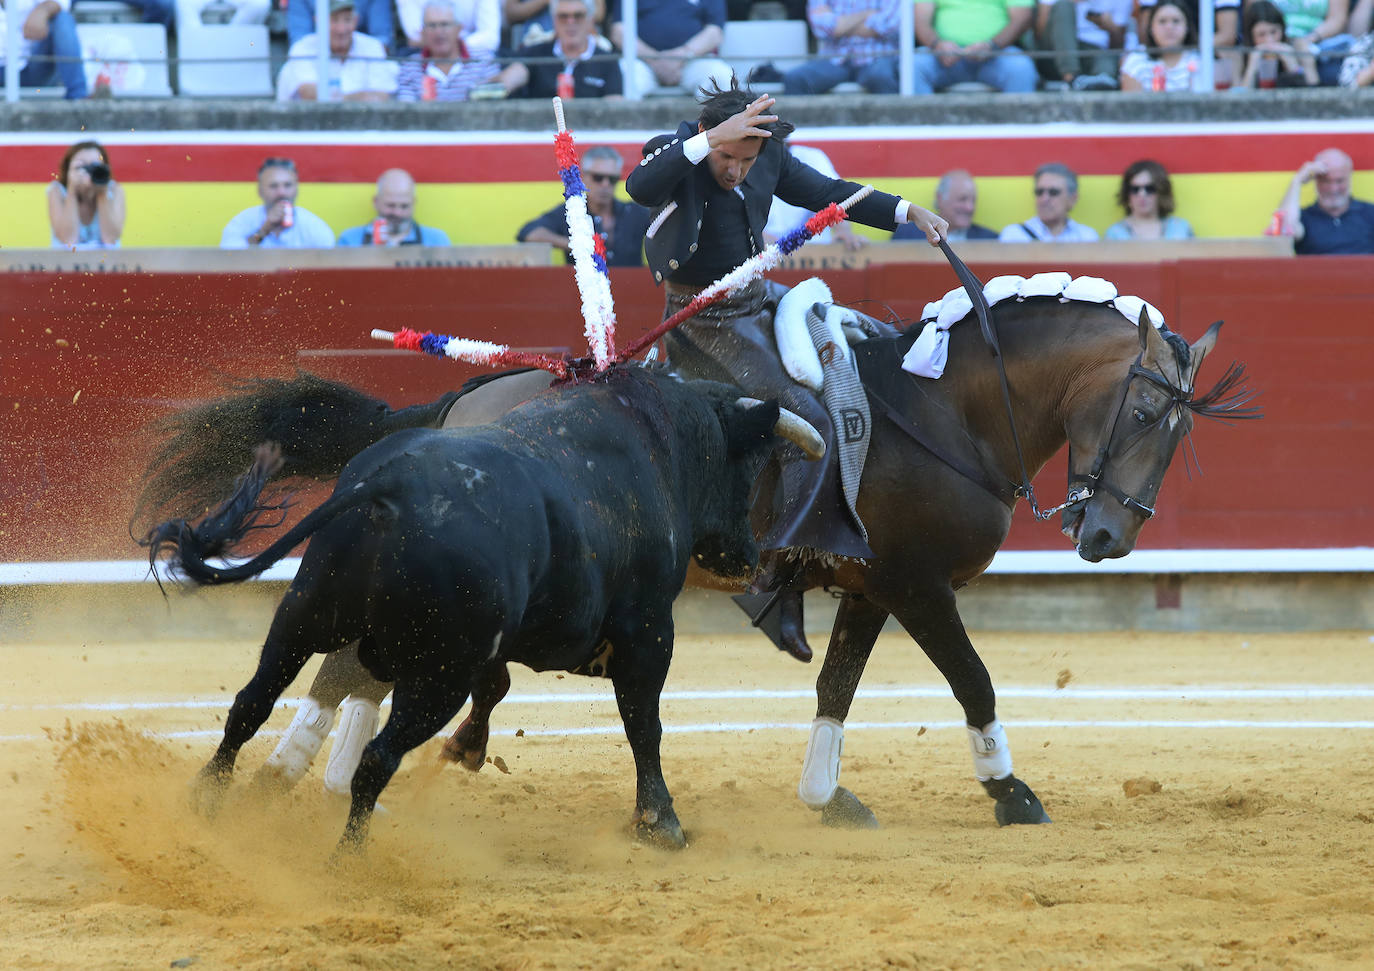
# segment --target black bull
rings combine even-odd
[[[147,538],[152,558],[170,548],[173,568],[199,584],[234,582],[258,574],[310,536],[299,572],[276,612],[255,674],[233,702],[221,744],[199,778],[197,793],[205,811],[214,812],[230,780],[238,751],[261,727],[281,693],[311,657],[359,641],[359,656],[374,677],[395,682],[392,716],[365,751],[353,779],[351,809],[341,845],[361,844],[378,796],[407,752],[434,736],[463,706],[472,690],[513,660],[537,670],[579,671],[597,662],[610,676],[637,767],[636,828],[641,837],[675,846],[686,844],[660,769],[659,697],[669,668],[673,641],[672,602],[683,587],[690,560],[726,576],[745,577],[757,568],[759,551],[748,522],[750,486],[781,434],[797,435],[780,420],[777,404],[737,400],[737,389],[636,368],[619,368],[597,383],[557,389],[515,409],[493,425],[458,431],[413,429],[388,436],[347,462],[331,497],[254,559],[233,568],[211,566],[206,557],[226,554],[267,509],[259,494],[281,458],[266,446],[232,497],[194,529],[181,519],[162,524]]]
[[[817,687],[817,722],[841,731],[876,638],[889,615],[896,618],[946,678],[971,728],[976,774],[995,800],[998,821],[1031,822],[1045,818],[1029,789],[1012,775],[1004,736],[980,731],[996,723],[996,700],[990,676],[963,628],[954,592],[985,571],[1009,530],[1021,465],[1003,402],[995,363],[971,320],[951,329],[948,368],[939,381],[909,376],[897,366],[915,334],[856,345],[857,365],[873,404],[874,429],[858,502],[876,556],[866,563],[812,564],[803,582],[844,591]],[[1036,298],[993,307],[1025,467],[1032,476],[1068,441],[1073,482],[1093,473],[1102,486],[1064,512],[1064,528],[1083,558],[1093,561],[1127,554],[1150,511],[1119,499],[1120,494],[1152,502],[1179,441],[1190,432],[1194,414],[1252,417],[1237,410],[1239,373],[1232,371],[1206,396],[1192,394],[1198,368],[1216,343],[1217,324],[1190,348],[1174,335],[1165,336],[1142,320],[1134,326],[1109,306]],[[330,418],[315,421],[286,473],[327,477],[340,442],[365,422],[379,423],[380,403],[337,386],[326,400],[297,395],[279,382],[215,402],[182,416],[157,461],[147,494],[150,503],[181,502],[221,491],[269,420],[327,412]],[[871,814],[837,783],[839,744],[832,731],[829,753],[808,758],[802,786],[827,821],[872,822]],[[548,381],[538,372],[500,378],[461,398],[447,412],[447,424],[489,420]],[[454,740],[453,755],[481,749],[488,706],[478,711],[474,697],[474,716]],[[224,427],[222,438],[206,443],[204,429]],[[447,401],[428,409],[438,421]]]

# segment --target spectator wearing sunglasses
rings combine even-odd
[[[595,232],[601,236],[605,245],[607,264],[613,266],[642,266],[644,236],[650,221],[650,211],[634,203],[617,199],[615,193],[624,171],[624,160],[617,150],[608,146],[593,146],[582,155],[581,174],[587,190],[587,208],[592,217]],[[572,263],[565,205],[561,204],[521,227],[516,238],[518,242],[545,242],[563,251],[566,262]]]
[[[595,12],[591,0],[553,0],[554,39],[520,48],[517,54],[523,60],[507,69],[517,79],[512,86],[523,86],[516,94],[522,97],[543,98],[562,97],[619,99],[623,89],[619,55],[610,42],[596,33]]]
[[[260,167],[258,174],[258,193],[262,203],[244,210],[231,219],[223,231],[220,246],[227,249],[267,248],[333,248],[335,242],[334,233],[324,220],[312,213],[295,205],[299,187],[296,165],[293,160],[286,158],[267,158]]]
[[[1078,201],[1078,184],[1076,174],[1063,163],[1052,162],[1041,165],[1034,174],[1034,188],[1036,215],[1025,221],[1006,226],[997,237],[1002,242],[1096,242],[1100,238],[1096,230],[1070,219],[1069,214]]]
[[[1156,161],[1147,159],[1134,162],[1124,171],[1116,199],[1125,212],[1125,218],[1109,227],[1104,234],[1108,240],[1185,239],[1194,237],[1193,229],[1187,221],[1172,214],[1175,207],[1170,177],[1163,165]]]

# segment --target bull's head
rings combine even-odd
[[[699,526],[697,542],[692,552],[699,566],[712,573],[730,579],[746,579],[756,571],[760,554],[749,520],[752,487],[768,457],[781,440],[796,444],[809,459],[820,459],[825,453],[824,441],[815,428],[794,413],[779,407],[777,402],[742,397],[719,403],[718,414],[724,434],[726,461],[723,468],[713,469],[718,479],[710,484],[710,513]]]
[[[1086,498],[1065,508],[1062,525],[1082,558],[1091,562],[1124,556],[1133,549],[1144,522],[1152,516],[1165,473],[1180,442],[1190,434],[1196,413],[1209,417],[1244,418],[1259,417],[1259,409],[1244,407],[1254,394],[1240,386],[1244,369],[1233,365],[1209,393],[1195,397],[1194,386],[1200,365],[1215,345],[1221,322],[1214,323],[1199,340],[1188,347],[1179,339],[1173,344],[1152,325],[1143,308],[1138,323],[1140,353],[1127,372],[1125,383],[1106,390],[1106,425],[1099,425],[1096,441],[1088,431],[1089,418],[1070,434],[1070,490]]]

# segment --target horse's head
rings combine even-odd
[[[1221,322],[1214,323],[1191,347],[1175,335],[1166,336],[1152,324],[1143,308],[1138,322],[1139,352],[1123,382],[1102,391],[1106,415],[1097,407],[1070,424],[1069,486],[1071,503],[1062,514],[1062,529],[1074,542],[1080,557],[1091,562],[1123,556],[1132,551],[1144,522],[1154,515],[1154,505],[1167,469],[1180,441],[1190,433],[1196,412],[1207,416],[1258,417],[1258,409],[1244,408],[1252,393],[1238,387],[1244,370],[1233,365],[1213,389],[1204,396],[1194,397],[1194,384],[1200,365],[1215,345]]]

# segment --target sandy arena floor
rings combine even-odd
[[[878,968],[1313,968],[1374,966],[1374,647],[1363,632],[1319,635],[976,635],[997,685],[1018,771],[1040,794],[1055,824],[999,830],[972,770],[958,709],[925,657],[903,637],[886,636],[873,657],[860,698],[850,719],[842,781],[879,813],[884,829],[859,833],[828,831],[795,796],[815,673],[754,639],[681,638],[665,704],[664,770],[692,845],[678,855],[637,847],[626,834],[633,798],[632,765],[607,684],[517,671],[511,699],[497,711],[491,750],[510,771],[436,768],[437,742],[410,757],[387,792],[366,859],[333,872],[326,865],[346,809],[322,795],[317,768],[292,795],[267,806],[238,797],[211,823],[184,807],[185,786],[214,746],[230,698],[252,670],[258,644],[162,643],[133,648],[57,644],[0,648],[0,909],[6,968]],[[239,769],[252,771],[276,737],[246,747]],[[280,732],[291,713],[281,708],[268,726]]]

